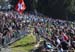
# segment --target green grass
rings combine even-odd
[[[18,41],[14,43],[10,46],[12,51],[13,52],[28,52],[32,49],[33,49],[36,41],[35,37],[31,34]]]

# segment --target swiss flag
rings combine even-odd
[[[19,0],[15,8],[21,15],[26,8],[26,3],[25,5],[24,0]]]

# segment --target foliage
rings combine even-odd
[[[65,4],[64,5],[68,13],[68,16],[70,14],[74,15],[75,13],[75,0],[65,0]]]
[[[40,12],[51,15],[55,15],[55,14],[61,16],[59,15],[64,16],[62,15],[66,16],[64,15],[69,15],[73,14],[74,16],[75,12],[75,0],[38,0],[38,4],[37,4],[34,2],[33,2],[33,8],[36,8],[38,12]],[[33,0],[34,1],[36,1],[34,0]],[[52,13],[53,13],[54,14],[52,14]]]

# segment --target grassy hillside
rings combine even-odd
[[[29,34],[29,35],[18,41],[14,43],[10,46],[13,52],[28,52],[32,49],[34,48],[35,42],[36,41],[35,37],[31,34]]]

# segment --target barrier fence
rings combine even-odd
[[[10,44],[14,42],[19,39],[23,38],[25,36],[29,33],[29,29],[27,27],[26,29],[18,30],[14,30],[16,31],[12,32],[12,36],[8,36],[8,35],[2,37],[2,40],[0,42],[1,42],[0,45],[4,47],[6,47]]]
[[[54,50],[50,52],[75,52],[75,50],[64,50],[62,51]]]

